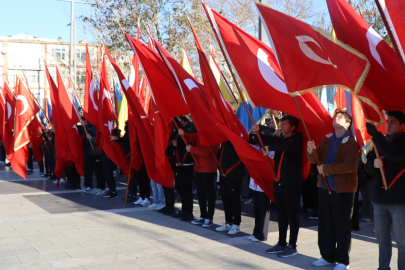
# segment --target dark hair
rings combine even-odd
[[[184,121],[185,122],[190,122],[190,120],[185,116],[179,116],[179,119]]]
[[[87,119],[82,116],[81,118],[83,121],[87,121]]]
[[[400,111],[388,111],[387,115],[390,116],[394,117],[397,121],[398,120],[400,124],[404,124],[405,122],[405,116],[404,112]]]
[[[349,124],[348,130],[350,130],[352,125],[352,117],[346,110],[340,109],[336,109],[333,114],[333,119],[337,114],[341,114],[345,119],[346,123],[350,123]]]
[[[285,115],[287,116],[282,117],[281,122],[285,121],[287,120],[292,128],[293,125],[295,127],[294,131],[296,131],[298,127],[299,123],[298,117],[297,119],[296,117],[289,115]]]

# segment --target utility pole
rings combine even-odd
[[[265,33],[264,27],[260,17],[260,16],[259,14],[258,27],[258,35],[259,40],[262,40],[260,41],[265,42],[265,37],[264,33]],[[262,3],[262,0],[258,0],[259,3]]]
[[[69,72],[74,84],[76,84],[76,68],[77,64],[76,57],[76,21],[74,18],[74,4],[76,3],[80,3],[87,4],[87,2],[74,0],[58,0],[61,1],[71,2],[71,21],[70,26],[71,30],[70,43],[70,48],[69,50],[70,54],[69,61],[70,59],[69,65],[70,69]]]

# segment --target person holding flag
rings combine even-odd
[[[296,131],[299,124],[299,120],[292,116],[286,116],[281,119],[281,131],[284,137],[270,136],[262,136],[268,151],[275,151],[275,170],[277,174],[273,186],[273,195],[277,205],[277,210],[279,233],[279,241],[275,246],[267,250],[266,253],[273,254],[277,253],[279,257],[288,257],[298,255],[297,248],[297,243],[299,228],[299,219],[300,203],[303,185],[302,168],[303,134]],[[286,239],[287,235],[288,225],[290,226],[290,237],[288,245]],[[256,132],[260,131],[256,125]]]
[[[368,123],[366,124],[368,134],[372,136],[372,140],[382,157],[376,157],[376,151],[371,151],[367,157],[367,162],[364,168],[367,173],[374,176],[374,180],[372,196],[372,200],[374,204],[374,221],[377,240],[379,247],[379,269],[383,270],[390,269],[390,263],[392,255],[392,241],[391,228],[392,228],[398,248],[398,270],[405,270],[405,174],[405,135],[404,131],[405,123],[405,114],[401,111],[389,111],[386,123],[386,137],[373,125]],[[387,188],[383,188],[383,180],[380,172],[380,168],[384,168],[386,179]]]
[[[354,195],[357,189],[358,181],[357,171],[358,169],[359,147],[350,130],[352,123],[352,117],[344,110],[336,110],[333,117],[333,126],[335,130],[332,134],[329,134],[322,138],[317,148],[313,141],[308,141],[307,156],[309,160],[312,164],[317,164],[316,155],[319,157],[320,165],[317,166],[318,170],[318,179],[319,195],[318,199],[319,209],[318,244],[322,258],[312,263],[315,266],[324,266],[337,264],[334,270],[341,270],[349,268],[349,255],[351,244],[351,217],[353,209]],[[326,177],[331,191],[329,193],[322,177]],[[316,150],[316,154],[312,153]]]

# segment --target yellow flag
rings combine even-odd
[[[191,76],[196,77],[193,67],[190,61],[190,59],[187,52],[185,48],[183,48],[182,51],[182,55],[179,63]]]
[[[122,95],[122,100],[121,102],[117,102],[117,105],[119,128],[121,131],[122,136],[125,132],[124,127],[125,127],[125,123],[128,119],[128,107],[127,100],[125,96],[126,95]]]

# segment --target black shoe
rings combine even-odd
[[[58,178],[54,175],[50,176],[51,177],[47,180],[58,180]]]
[[[112,192],[110,196],[109,195],[108,199],[117,199],[118,197],[117,192]]]
[[[47,173],[42,176],[42,177],[46,178],[50,176],[51,176],[51,175]]]
[[[164,213],[166,211],[167,207],[164,207],[159,210],[157,210],[157,212],[162,213]]]
[[[111,197],[109,196],[112,195],[113,192],[109,191],[108,192],[104,192],[102,196],[106,198],[107,198]]]
[[[190,221],[195,219],[193,214],[192,213],[188,213],[182,217],[181,220],[184,221]]]
[[[176,212],[175,211],[175,210],[176,209],[165,209],[167,210],[162,213],[165,215],[173,216]]]
[[[172,217],[177,218],[181,218],[189,213],[182,211],[180,211],[172,215]]]
[[[315,209],[311,214],[309,218],[309,219],[318,220],[319,218],[318,217],[318,213]]]
[[[12,165],[10,163],[6,163],[5,166],[10,167]]]
[[[360,231],[360,230],[359,226],[353,226],[352,224],[351,229],[355,231]]]
[[[128,196],[127,198],[127,202],[134,202],[135,200],[136,199],[132,196]],[[122,201],[125,201],[125,198],[121,198]]]

